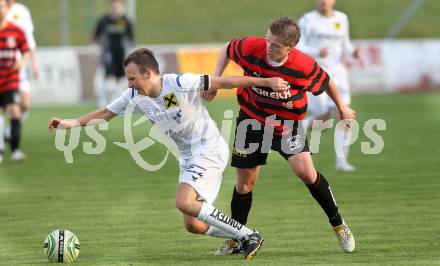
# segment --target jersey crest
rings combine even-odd
[[[163,97],[164,102],[167,110],[168,109],[175,107],[178,107],[179,105],[179,104],[175,95],[173,94],[175,93],[171,93],[164,96]]]

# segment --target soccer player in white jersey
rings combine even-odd
[[[359,49],[355,49],[350,41],[349,32],[349,24],[347,16],[342,12],[335,10],[334,7],[336,0],[316,0],[316,9],[305,14],[300,18],[299,23],[301,30],[301,36],[298,48],[314,58],[322,68],[326,70],[337,86],[345,104],[350,105],[351,101],[350,90],[347,71],[341,59],[345,55],[352,56],[357,59],[361,60],[361,54]],[[305,121],[311,128],[313,120],[325,120],[329,119],[330,115],[335,115],[335,106],[333,101],[324,93],[316,97],[308,97],[309,101],[308,109],[309,115]],[[335,133],[336,169],[343,171],[353,171],[356,169],[347,161],[349,146],[347,142],[350,138],[350,132],[341,127],[337,127]]]
[[[35,78],[39,78],[39,71],[40,73],[36,52],[36,43],[34,35],[34,25],[32,21],[31,15],[28,9],[25,5],[18,3],[14,0],[7,0],[9,6],[9,10],[7,14],[7,20],[13,23],[23,30],[25,34],[27,42],[29,46],[29,50],[32,74],[33,74]],[[21,120],[22,124],[26,120],[29,114],[29,110],[31,105],[31,86],[26,74],[26,69],[23,65],[20,70],[20,85],[19,89],[20,97],[20,105],[22,113]],[[11,128],[7,127],[4,132],[6,139],[10,139],[11,131],[10,133]],[[0,129],[3,124],[3,118],[0,118]],[[18,53],[17,56],[21,58],[21,54]]]
[[[228,159],[228,146],[202,102],[199,93],[206,91],[213,92],[221,88],[256,86],[270,87],[279,92],[284,92],[288,87],[282,78],[272,78],[268,79],[249,77],[213,77],[188,73],[182,75],[172,74],[160,75],[158,64],[151,50],[140,48],[131,53],[124,61],[125,73],[130,87],[117,99],[104,108],[79,117],[73,122],[54,117],[49,121],[49,130],[59,127],[70,128],[87,125],[92,119],[110,120],[118,114],[123,114],[131,104],[135,111],[144,115],[160,130],[171,138],[178,147],[180,154],[180,164],[179,185],[176,197],[176,206],[183,214],[183,218],[186,229],[192,233],[221,237],[237,239],[244,248],[245,259],[252,259],[261,245],[263,238],[257,231],[253,231],[229,217],[212,205],[216,199],[222,180],[222,175]]]

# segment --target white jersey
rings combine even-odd
[[[301,37],[298,45],[298,49],[313,57],[331,76],[344,75],[346,71],[342,63],[342,56],[345,54],[352,55],[354,51],[354,48],[350,40],[349,33],[349,24],[347,16],[342,12],[334,10],[333,15],[330,17],[322,16],[316,9],[305,14],[300,18],[299,23],[301,30]],[[319,53],[322,48],[327,48],[329,51],[329,55],[323,58],[319,57]]]
[[[210,77],[206,75],[200,75],[189,73],[180,75],[174,74],[169,74],[163,75],[162,91],[159,97],[155,98],[140,95],[134,90],[129,88],[117,99],[108,105],[106,108],[115,114],[121,114],[125,112],[130,103],[137,103],[134,107],[134,112],[145,115],[158,129],[173,140],[179,149],[182,158],[189,158],[195,155],[212,153],[214,151],[228,149],[226,143],[222,137],[215,123],[211,118],[207,110],[198,94],[205,88],[210,86]]]
[[[10,21],[19,27],[24,31],[30,49],[35,49],[36,45],[36,42],[33,34],[34,30],[34,26],[32,20],[31,15],[27,7],[22,4],[18,3],[14,3],[9,10],[7,14],[7,20]]]

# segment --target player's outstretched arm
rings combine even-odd
[[[88,125],[97,124],[104,121],[102,120],[108,121],[116,115],[106,108],[104,108],[89,113],[77,118],[73,120],[67,120],[56,117],[52,117],[49,122],[48,129],[50,133],[54,129],[59,127],[65,129],[70,129],[76,127]],[[97,121],[94,123],[88,123],[93,120]]]
[[[288,83],[281,78],[276,77],[266,78],[262,78],[242,76],[219,77],[211,77],[211,82],[209,91],[215,91],[219,89],[228,89],[240,87],[252,87],[254,86],[269,87],[278,92],[285,92],[288,88]]]

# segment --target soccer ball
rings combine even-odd
[[[54,262],[72,262],[78,257],[80,250],[80,246],[79,239],[71,232],[67,230],[63,229],[59,229],[50,233],[46,238],[44,242],[44,251],[49,261]]]

